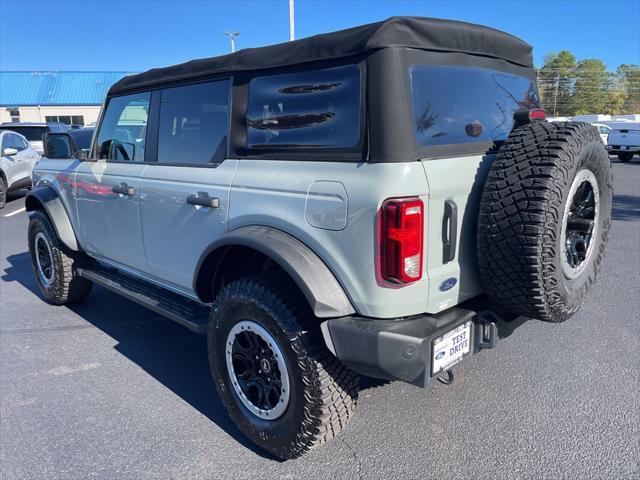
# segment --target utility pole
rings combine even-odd
[[[241,33],[239,32],[232,32],[232,33],[224,31],[223,34],[229,37],[231,44],[231,51],[232,53],[235,52],[235,37],[239,35]]]
[[[559,86],[559,72],[557,75],[555,91],[554,98],[554,116],[557,116],[557,101]]]
[[[293,41],[295,37],[294,30],[294,0],[289,0],[289,31],[290,41]]]

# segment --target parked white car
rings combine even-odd
[[[608,141],[609,135],[613,129],[610,127],[604,124],[600,123],[593,123],[593,124],[597,129],[604,144],[608,146]]]
[[[0,209],[4,207],[6,200],[7,192],[23,188],[27,188],[31,186],[32,181],[31,177],[33,168],[40,156],[23,135],[3,129],[0,133]]]

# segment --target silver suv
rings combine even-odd
[[[519,315],[555,322],[565,321],[583,304],[601,266],[611,220],[612,184],[609,160],[595,127],[580,123],[546,123],[538,96],[530,46],[511,35],[480,26],[434,19],[397,17],[382,22],[287,43],[153,70],[121,79],[108,92],[88,159],[80,160],[70,135],[49,133],[44,141],[47,154],[33,173],[36,186],[25,202],[31,217],[28,238],[34,271],[44,298],[55,306],[81,301],[97,283],[207,336],[210,365],[219,396],[238,428],[260,447],[279,458],[294,458],[336,436],[353,414],[360,374],[426,386],[432,381],[452,382],[452,367],[469,355],[494,346],[504,324]]]

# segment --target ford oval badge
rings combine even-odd
[[[440,284],[439,289],[440,291],[444,292],[449,290],[453,288],[457,283],[457,279],[453,277],[452,277],[445,280]]]
[[[444,351],[440,351],[435,357],[436,360],[438,360],[442,358],[445,354],[445,352]]]

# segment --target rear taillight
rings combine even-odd
[[[388,199],[382,204],[380,219],[380,240],[379,271],[383,279],[394,282],[407,284],[422,279],[423,251],[424,203],[418,197]]]
[[[513,116],[514,120],[514,128],[521,127],[519,126],[525,125],[534,121],[545,121],[546,119],[547,113],[544,109],[536,108],[535,109],[525,110],[519,110],[515,112]]]

